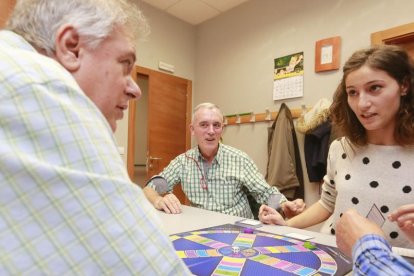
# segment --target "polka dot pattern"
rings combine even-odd
[[[381,227],[390,243],[394,246],[406,247],[409,242],[395,223],[389,222],[387,218],[390,212],[402,205],[414,203],[414,147],[407,147],[372,145],[350,148],[343,139],[332,143],[329,155],[330,159],[328,165],[327,180],[324,184],[321,202],[333,213],[334,223],[327,228],[330,233],[334,235],[336,222],[347,209],[354,208],[363,216],[376,221]]]
[[[395,169],[396,169],[400,168],[401,164],[399,161],[396,161],[392,163],[392,167]]]
[[[391,232],[390,234],[390,238],[393,239],[395,239],[399,236],[398,232]]]
[[[389,210],[390,209],[386,206],[382,206],[380,209],[382,213],[387,213]]]
[[[372,181],[371,180],[370,185],[372,188],[377,188],[379,185],[380,184],[376,181]]]
[[[404,193],[410,193],[412,190],[413,189],[409,186],[404,186],[402,190]]]

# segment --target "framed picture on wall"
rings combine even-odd
[[[340,63],[340,54],[341,38],[338,36],[333,37],[317,41],[315,47],[315,72],[329,71],[339,69]]]

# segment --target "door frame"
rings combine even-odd
[[[398,44],[403,43],[407,41],[413,41],[414,39],[414,23],[410,23],[406,24],[395,27],[381,31],[376,32],[371,34],[371,45],[392,44]]]
[[[134,171],[135,146],[136,124],[135,116],[136,108],[136,102],[133,100],[129,102],[128,121],[127,161],[127,170],[130,178],[133,179]],[[138,74],[144,75],[148,77],[148,94],[152,93],[151,92],[151,81],[154,76],[151,69],[135,65],[132,73],[132,77],[137,84],[138,78]],[[186,115],[186,125],[189,126],[191,122],[192,110],[192,81],[188,80],[187,90]],[[191,146],[191,137],[189,127],[186,127],[186,136],[185,146],[187,151]],[[148,140],[152,138],[148,136]],[[161,73],[158,70],[157,73]]]

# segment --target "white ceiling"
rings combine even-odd
[[[199,24],[218,15],[235,7],[249,0],[141,0],[154,7],[164,11],[180,19],[193,25]]]

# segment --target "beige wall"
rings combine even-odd
[[[334,36],[342,36],[341,67],[352,52],[360,48],[369,46],[371,33],[414,21],[414,0],[361,0],[357,1],[345,0],[251,0],[231,10],[196,27],[187,24],[142,3],[142,8],[152,28],[152,33],[146,42],[140,43],[138,49],[138,64],[156,70],[159,60],[174,64],[177,70],[175,75],[193,80],[193,97],[194,105],[208,100],[219,105],[225,114],[250,112],[263,113],[267,107],[272,111],[278,111],[281,101],[272,101],[273,79],[273,62],[274,58],[302,51],[305,57],[304,94],[302,98],[285,100],[290,108],[298,108],[303,104],[310,107],[323,97],[330,98],[341,76],[340,70],[321,73],[314,73],[315,41]],[[224,142],[247,152],[257,164],[261,172],[265,173],[267,160],[266,153],[267,123],[257,123],[237,126],[228,126],[224,134]],[[317,185],[306,183],[307,204],[312,203],[319,198]],[[123,128],[116,133],[124,138],[125,133]],[[303,143],[303,136],[299,136],[299,140]]]

